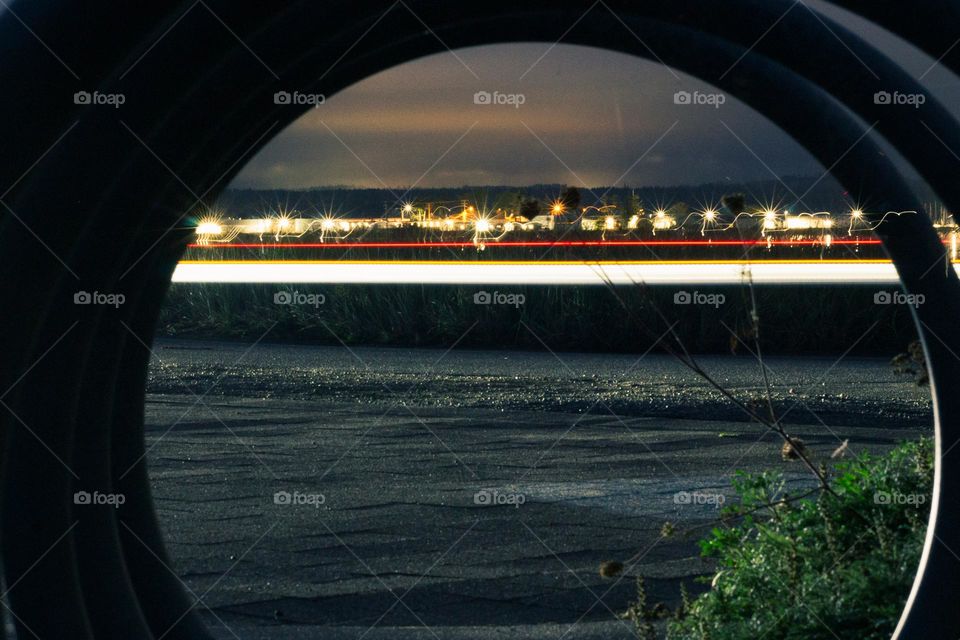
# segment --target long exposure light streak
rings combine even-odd
[[[485,243],[485,248],[510,247],[521,248],[530,247],[682,247],[733,246],[821,246],[826,243],[821,239],[786,240],[782,239],[759,239],[755,240],[632,240],[624,241],[608,240],[586,241],[506,241]],[[467,241],[389,242],[358,242],[344,243],[333,242],[323,243],[220,243],[190,244],[189,248],[220,249],[228,248],[267,249],[335,249],[368,248],[414,249],[427,248],[462,248],[475,247],[475,242]],[[863,239],[832,239],[832,245],[880,245],[881,240],[873,238]]]
[[[750,262],[737,260],[564,262],[558,261],[525,262],[521,261],[358,261],[320,260],[189,261],[180,262],[173,275],[173,283],[305,283],[328,284],[438,284],[461,285],[601,285],[608,282],[617,285],[645,284],[652,285],[698,284],[703,285],[735,285],[745,283],[748,277],[756,284],[896,284],[900,281],[893,266],[888,260],[767,260]]]

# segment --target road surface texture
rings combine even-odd
[[[676,603],[680,584],[711,571],[694,544],[731,494],[730,478],[735,470],[780,469],[798,489],[811,483],[800,463],[780,460],[780,440],[667,355],[636,356],[293,346],[163,341],[156,346],[147,407],[148,457],[159,511],[175,570],[201,602],[197,605],[219,638],[342,638],[631,638],[631,622],[617,618],[635,595],[635,575],[645,577],[650,602]],[[821,460],[847,438],[853,453],[884,451],[897,442],[932,430],[929,394],[894,374],[885,359],[767,358],[776,411]],[[758,361],[748,356],[700,358],[715,379],[747,402],[765,397]],[[623,575],[612,579],[598,575],[601,562],[636,557]],[[688,533],[661,537],[665,521]]]

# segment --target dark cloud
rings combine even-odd
[[[332,97],[287,128],[247,165],[233,185],[240,187],[300,188],[325,185],[379,186],[560,183],[596,185],[626,184],[640,186],[761,179],[776,174],[819,175],[824,169],[798,145],[747,106],[728,96],[720,108],[674,104],[676,91],[714,93],[714,87],[651,62],[601,50],[564,45],[536,44],[479,47],[431,56],[377,74]],[[934,62],[876,28],[849,17],[838,9],[826,10],[898,58],[911,73],[924,74]],[[958,104],[955,79],[936,67],[923,78],[949,104]],[[475,105],[476,91],[523,94],[523,105]]]

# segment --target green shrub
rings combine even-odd
[[[882,457],[864,457],[837,464],[831,476],[834,494],[822,492],[813,497],[793,500],[784,494],[784,482],[779,473],[739,474],[733,483],[740,500],[723,514],[738,524],[734,526],[718,526],[700,543],[703,555],[717,560],[717,571],[708,590],[687,604],[681,617],[668,625],[668,639],[739,640],[745,638],[796,639],[889,639],[911,588],[923,546],[933,477],[933,445],[930,439],[904,443]]]

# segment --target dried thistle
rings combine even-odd
[[[784,443],[781,449],[781,457],[784,461],[799,460],[803,457],[809,458],[809,452],[805,442],[801,439],[792,437],[789,439],[793,442],[788,441]]]
[[[606,561],[601,563],[599,571],[601,577],[606,578],[612,578],[619,575],[623,572],[624,566],[621,562],[613,561]]]
[[[845,439],[840,446],[835,449],[832,453],[830,457],[833,459],[845,457],[849,447],[849,439]]]

